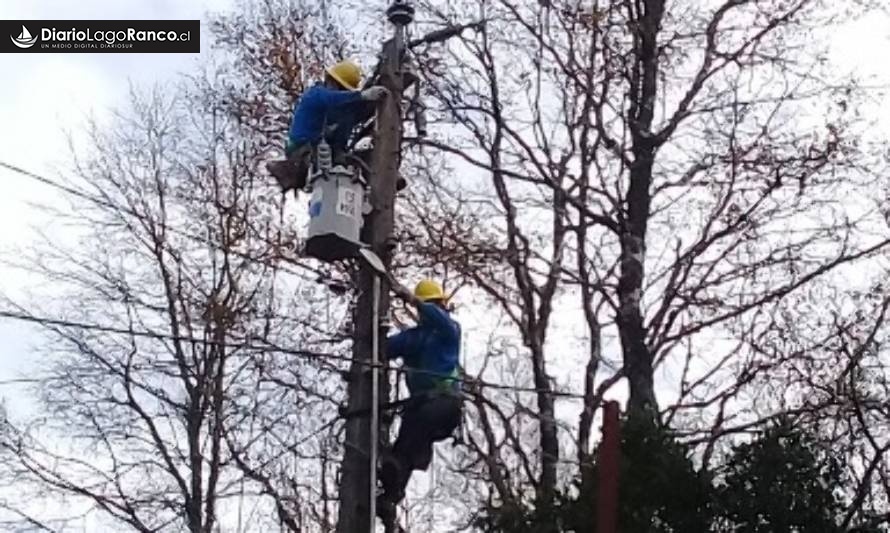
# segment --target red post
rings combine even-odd
[[[619,405],[616,401],[607,401],[603,407],[603,418],[602,439],[599,447],[598,456],[597,522],[595,533],[617,533],[619,477],[620,444]]]

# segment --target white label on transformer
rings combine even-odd
[[[355,189],[348,187],[339,188],[339,194],[337,206],[337,214],[357,219],[361,216],[361,198]]]

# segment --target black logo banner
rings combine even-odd
[[[200,53],[200,20],[194,20],[21,20],[0,20],[0,53]]]

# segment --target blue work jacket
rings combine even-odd
[[[407,385],[412,396],[432,390],[457,390],[459,386],[458,371],[461,337],[461,326],[451,318],[449,313],[433,303],[422,303],[419,308],[420,317],[419,324],[387,338],[387,353],[391,359],[401,358],[407,370]]]
[[[305,144],[316,145],[320,140],[323,128],[336,125],[336,129],[325,138],[334,149],[345,149],[351,133],[355,126],[373,114],[373,106],[362,100],[360,92],[335,90],[319,83],[304,92],[295,105],[288,137],[289,146]]]

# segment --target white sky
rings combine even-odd
[[[5,75],[0,90],[0,160],[52,177],[58,176],[58,169],[64,168],[67,156],[66,131],[78,131],[85,117],[92,113],[100,117],[111,107],[122,104],[126,100],[129,83],[150,84],[172,79],[180,72],[190,69],[201,57],[197,54],[0,54],[0,71]],[[0,0],[0,11],[5,19],[200,19],[206,23],[206,11],[224,9],[232,3],[228,0]],[[890,85],[890,16],[852,22],[835,36],[833,60],[842,71],[857,71],[874,85]],[[58,194],[44,186],[0,168],[0,183],[5,186],[0,195],[0,258],[18,245],[25,245],[33,236],[30,227],[41,222],[29,202],[46,200],[46,195]],[[26,376],[33,359],[31,352],[33,332],[23,325],[0,320],[0,396],[19,412],[27,408],[15,387],[1,384],[5,380]],[[0,266],[0,292],[15,295],[28,280],[19,272]],[[881,133],[885,138],[890,131],[890,107],[876,101],[872,117],[878,121]],[[202,51],[209,51],[209,36],[202,30]]]

